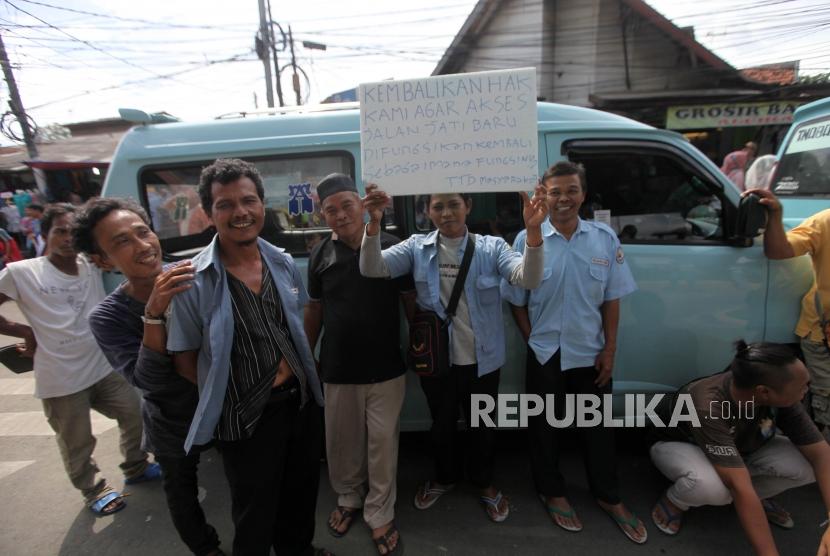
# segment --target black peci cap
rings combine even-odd
[[[338,173],[333,173],[323,178],[317,186],[317,193],[321,204],[329,196],[345,191],[357,193],[357,189],[355,184],[351,177],[347,175]]]

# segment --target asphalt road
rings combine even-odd
[[[432,509],[421,512],[411,505],[417,483],[427,477],[430,466],[426,453],[426,439],[423,433],[404,433],[401,440],[397,518],[408,556],[431,555],[652,555],[751,554],[732,507],[696,509],[687,515],[682,532],[676,537],[667,537],[655,528],[648,517],[652,505],[666,483],[649,462],[640,434],[623,433],[618,440],[622,495],[633,511],[646,520],[650,540],[643,547],[630,543],[589,497],[577,442],[562,455],[562,467],[572,483],[570,498],[586,526],[581,533],[567,533],[552,525],[533,491],[522,431],[498,433],[497,484],[511,500],[511,516],[502,524],[490,524],[472,488],[464,485],[442,498]],[[154,483],[126,487],[128,508],[112,516],[96,518],[87,510],[66,476],[52,434],[42,413],[40,402],[32,397],[33,385],[32,375],[15,375],[0,366],[0,556],[88,554],[122,556],[153,554],[188,554],[170,522],[160,484]],[[782,494],[778,500],[791,511],[797,526],[791,531],[773,530],[781,553],[785,555],[814,555],[822,530],[818,525],[825,514],[817,488],[809,486]],[[218,455],[212,450],[203,455],[200,491],[207,516],[217,529],[228,553],[232,536],[229,495]],[[359,521],[343,539],[334,539],[326,532],[325,521],[335,501],[322,463],[315,542],[342,556],[376,554],[366,526]],[[98,440],[95,456],[102,470],[116,488],[123,486],[119,468],[118,435],[115,423],[97,414],[93,421]],[[14,320],[21,318],[14,304],[6,303],[0,313]],[[0,336],[0,346],[13,340]]]

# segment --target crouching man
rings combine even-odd
[[[787,512],[770,498],[781,492],[817,481],[826,507],[830,510],[830,448],[800,403],[808,389],[809,373],[788,347],[782,344],[761,343],[748,345],[739,340],[731,366],[724,372],[696,380],[682,387],[677,395],[690,395],[700,423],[682,422],[675,428],[655,429],[656,441],[651,448],[651,458],[657,467],[673,484],[659,499],[652,512],[655,525],[666,534],[676,535],[680,528],[684,513],[692,507],[733,503],[743,528],[756,553],[762,555],[778,555],[768,521],[785,528],[793,528],[793,521]],[[669,396],[658,406],[658,413],[667,423],[674,400]],[[830,555],[830,533],[825,529],[818,555]],[[778,428],[787,436],[775,435]],[[825,516],[817,516],[817,522],[826,520]]]

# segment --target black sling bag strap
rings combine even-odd
[[[475,248],[475,241],[473,233],[469,233],[466,247],[459,270],[458,274],[455,281],[448,304],[445,310],[448,323],[454,317],[460,297],[472,259]]]

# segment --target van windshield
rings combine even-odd
[[[777,168],[776,174],[772,182],[772,189],[778,196],[830,196],[830,117],[817,121],[808,122],[799,126],[792,135]]]

